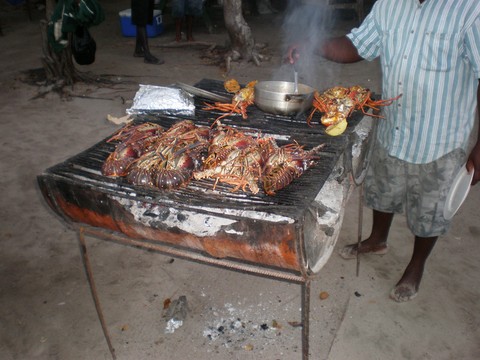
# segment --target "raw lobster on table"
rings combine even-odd
[[[129,123],[112,136],[107,142],[119,141],[115,149],[104,162],[102,168],[102,174],[108,176],[126,176],[128,172],[128,166],[145,153],[149,152],[154,148],[159,137],[164,131],[163,127],[154,123],[147,122],[139,125],[133,123]]]
[[[134,148],[130,142],[131,138],[141,137],[139,133],[147,126],[140,125],[121,131],[109,140],[120,140],[116,150],[108,157],[102,168],[102,174],[109,176],[124,176],[128,183],[166,189],[172,189],[187,185],[193,175],[193,171],[201,167],[208,148],[210,128],[197,126],[191,120],[184,120],[174,125],[166,131],[152,133],[147,142],[142,143],[145,147],[138,151],[123,151],[124,148]],[[112,162],[121,163],[122,172],[113,172],[109,171]],[[127,137],[122,134],[132,133]],[[135,146],[140,145],[134,142]]]
[[[193,175],[193,171],[201,167],[204,157],[208,148],[209,135],[210,129],[207,127],[202,127],[196,126],[191,120],[185,120],[174,125],[160,136],[155,149],[136,160],[131,164],[126,180],[130,183],[138,185],[144,185],[151,186],[163,189],[174,189],[188,184]]]
[[[225,117],[235,114],[241,114],[243,119],[247,119],[247,107],[254,104],[254,88],[257,81],[251,81],[242,89],[237,80],[233,79],[229,79],[224,82],[224,88],[229,92],[234,94],[231,103],[224,103],[216,102],[213,104],[206,104],[203,110],[218,110],[226,113],[217,118],[216,121],[218,121]]]
[[[357,85],[348,88],[339,86],[328,89],[322,93],[314,92],[313,108],[307,120],[307,124],[311,127],[311,122],[315,113],[319,112],[323,114],[320,119],[320,122],[327,127],[326,133],[330,135],[339,135],[344,132],[347,126],[347,118],[356,110],[360,110],[363,114],[374,117],[382,117],[376,113],[381,107],[390,105],[403,95],[400,95],[394,98],[382,100],[373,100],[369,89]],[[369,108],[375,112],[367,112]]]
[[[234,186],[232,192],[242,189],[244,192],[248,189],[254,194],[258,193],[259,189],[258,183],[262,176],[262,170],[273,146],[273,139],[269,138],[256,138],[233,128],[221,125],[215,129],[208,152],[208,155],[203,164],[203,169],[194,173],[194,178],[198,180],[208,178],[215,180],[214,189],[218,182],[226,183]]]
[[[210,178],[215,180],[214,189],[219,181],[234,186],[231,191],[234,192],[240,189],[244,191],[250,190],[254,194],[259,193],[259,183],[263,186],[264,192],[268,195],[275,195],[276,191],[285,188],[295,179],[299,177],[320,158],[318,154],[323,145],[320,145],[306,152],[299,144],[295,143],[278,146],[274,139],[270,137],[255,137],[247,135],[231,127],[219,126],[213,136],[209,150],[209,154],[204,163],[203,169],[194,173],[194,179]]]
[[[107,158],[102,167],[102,175],[114,177],[124,177],[127,182],[132,184],[170,190],[188,185],[191,180],[210,179],[214,181],[214,190],[218,183],[224,183],[232,186],[231,192],[240,190],[257,194],[262,186],[265,194],[272,195],[289,185],[292,181],[302,175],[319,157],[320,145],[306,152],[297,142],[279,146],[272,137],[253,136],[232,127],[222,125],[219,121],[214,128],[196,125],[190,120],[185,120],[175,124],[166,130],[160,126],[153,123],[145,123],[138,125],[131,124],[126,126],[107,141],[119,141],[115,149]]]
[[[288,185],[295,179],[299,177],[320,158],[318,154],[323,147],[323,144],[319,145],[308,151],[305,151],[302,146],[296,143],[292,143],[279,147],[275,147],[266,161],[262,178],[264,191],[268,195],[275,195],[275,192],[286,187]]]

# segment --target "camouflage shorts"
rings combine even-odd
[[[466,160],[466,155],[463,149],[457,149],[430,163],[424,164],[412,164],[390,156],[382,146],[377,143],[372,155],[369,169],[364,182],[365,205],[380,212],[395,213],[401,213],[405,210],[408,226],[414,235],[422,237],[432,237],[442,235],[448,231],[451,222],[444,219],[443,212],[448,192],[456,173]]]

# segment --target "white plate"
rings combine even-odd
[[[454,180],[447,196],[445,205],[444,210],[444,218],[449,221],[455,214],[458,210],[466,198],[469,192],[474,172],[468,173],[465,165],[462,165]]]

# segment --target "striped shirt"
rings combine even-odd
[[[427,0],[422,4],[417,0],[378,0],[360,27],[354,29],[347,35],[364,59],[369,60],[379,57],[383,74],[382,93],[384,99],[391,98],[403,93],[400,99],[384,109],[386,119],[379,121],[378,140],[388,151],[390,155],[412,163],[423,164],[433,161],[457,148],[466,149],[469,137],[475,121],[476,97],[480,74],[480,0]]]

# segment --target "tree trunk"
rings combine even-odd
[[[236,61],[241,59],[245,61],[254,61],[258,66],[260,62],[260,57],[255,48],[255,43],[251,29],[243,17],[242,8],[242,0],[224,0],[223,2],[224,18],[225,26],[231,42],[231,49],[226,59],[228,71],[230,67],[230,61]]]
[[[47,33],[48,27],[48,23],[53,13],[56,2],[55,0],[46,0],[46,19],[40,22],[43,55],[42,64],[45,71],[46,78],[49,83],[54,83],[60,86],[71,85],[77,81],[82,80],[82,77],[75,67],[73,60],[70,46],[68,45],[59,53],[54,51],[49,41]],[[69,45],[71,42],[71,34],[70,33],[68,39]]]
[[[76,69],[72,59],[71,49],[70,46],[66,46],[60,53],[55,52],[48,40],[47,31],[48,24],[45,20],[40,22],[42,38],[42,49],[43,53],[42,64],[45,72],[46,78],[49,83],[55,83],[61,86],[66,85],[72,85],[77,81],[81,80],[81,76]],[[69,44],[71,40],[71,36],[69,36]]]
[[[46,18],[47,20],[51,18],[52,15],[56,4],[56,0],[46,0],[46,5],[45,3],[46,9]]]

